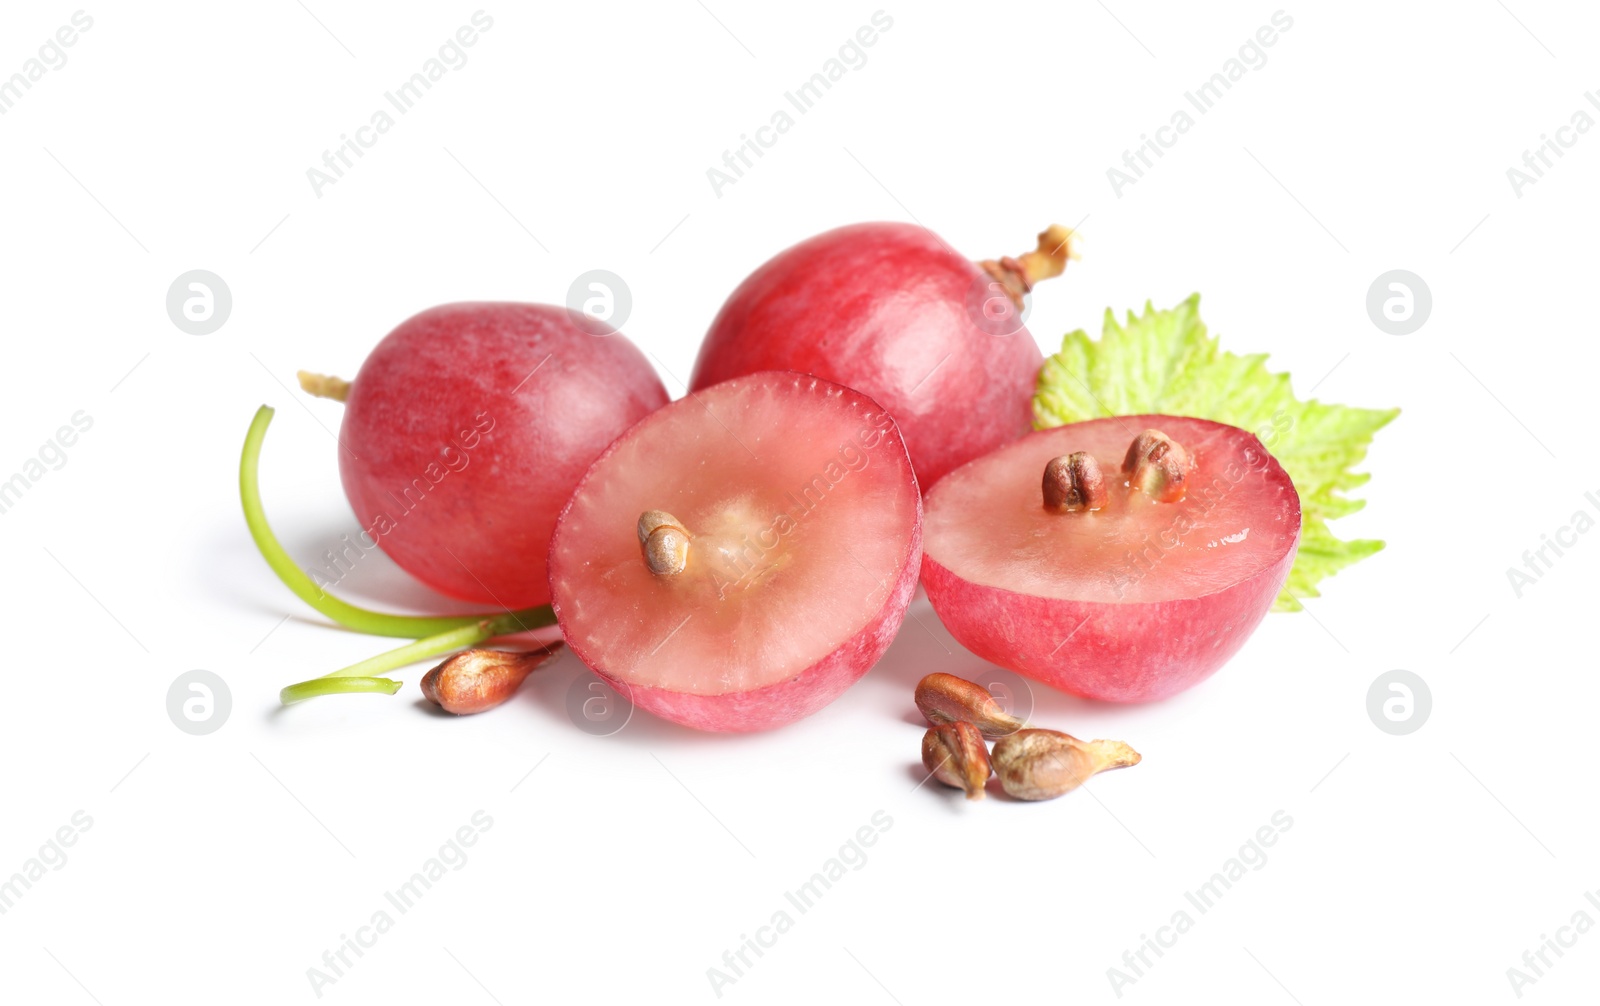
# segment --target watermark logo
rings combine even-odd
[[[59,871],[69,862],[66,849],[76,844],[81,836],[93,826],[93,820],[84,810],[77,810],[71,816],[68,822],[59,827],[38,849],[36,854],[25,861],[19,870],[7,877],[0,877],[0,916],[15,908],[16,903],[50,872]]]
[[[581,730],[595,736],[611,736],[621,731],[630,722],[634,707],[627,684],[619,682],[620,690],[609,685],[591,673],[580,673],[568,687],[565,704],[569,720]]]
[[[1570,115],[1568,123],[1554,130],[1554,138],[1548,133],[1541,133],[1541,142],[1531,150],[1524,150],[1520,168],[1514,166],[1507,169],[1506,174],[1515,196],[1521,199],[1525,188],[1537,184],[1565,153],[1576,145],[1580,137],[1594,128],[1596,121],[1590,112],[1580,107]],[[1595,109],[1600,110],[1600,94],[1586,91],[1582,97]]]
[[[1398,269],[1388,271],[1378,276],[1369,287],[1366,299],[1367,312],[1374,325],[1382,331],[1392,335],[1407,335],[1419,330],[1427,321],[1432,308],[1431,292],[1426,282],[1418,275],[1407,270]]]
[[[1118,966],[1108,967],[1106,974],[1112,990],[1120,1000],[1126,988],[1137,983],[1194,927],[1198,919],[1213,910],[1227,894],[1249,874],[1263,869],[1270,859],[1267,852],[1294,824],[1293,818],[1284,810],[1277,810],[1217,871],[1191,891],[1182,892],[1187,907],[1178,907],[1165,924],[1155,927],[1154,933],[1141,933],[1136,947],[1125,951]]]
[[[196,269],[186,272],[177,277],[169,287],[166,298],[167,313],[176,327],[190,335],[209,335],[219,330],[227,321],[232,309],[231,289],[221,277],[209,271]]]
[[[1522,998],[1526,987],[1536,984],[1564,956],[1566,951],[1575,947],[1579,938],[1595,928],[1595,918],[1581,906],[1564,925],[1557,927],[1553,936],[1542,932],[1536,949],[1523,951],[1520,961],[1521,967],[1514,966],[1507,968],[1506,975],[1516,999]],[[1600,912],[1600,892],[1585,891],[1583,895],[1589,906]]]
[[[1541,534],[1541,544],[1536,548],[1522,552],[1523,568],[1507,567],[1506,576],[1515,596],[1519,601],[1524,595],[1525,590],[1540,581],[1568,551],[1576,546],[1584,535],[1596,526],[1595,515],[1581,509],[1573,512],[1568,523],[1556,528],[1553,532]],[[1600,493],[1587,492],[1584,499],[1596,513],[1600,513]]]
[[[370,114],[369,121],[353,130],[354,134],[342,133],[339,144],[324,152],[320,167],[310,167],[305,172],[315,196],[320,199],[325,189],[336,184],[395,126],[398,116],[409,114],[428,92],[451,72],[462,70],[469,61],[466,49],[478,43],[480,35],[493,29],[494,19],[481,9],[471,15],[470,24],[464,24],[438,47],[436,55],[425,60],[420,69],[391,90],[383,92],[383,102],[389,107],[379,106]]]
[[[1024,723],[1031,719],[1035,704],[1034,692],[1026,679],[1009,670],[991,665],[972,675],[971,679],[990,693],[1004,713]]]
[[[797,124],[796,115],[807,115],[831,88],[851,71],[863,68],[869,60],[865,49],[876,44],[881,33],[887,33],[895,22],[884,10],[878,10],[871,15],[870,24],[864,24],[838,48],[836,56],[826,59],[819,71],[783,95],[784,103],[772,112],[767,123],[756,128],[753,139],[748,133],[741,134],[739,146],[724,151],[720,167],[710,166],[705,173],[714,193],[720,199],[724,189],[735,185],[758,160]]]
[[[719,1000],[728,988],[749,975],[748,971],[793,928],[798,918],[810,912],[822,898],[847,876],[864,868],[869,860],[867,849],[877,844],[882,835],[893,828],[894,819],[882,809],[874,812],[833,855],[823,862],[818,870],[792,890],[783,892],[783,904],[771,913],[767,923],[754,927],[754,933],[740,933],[740,942],[735,949],[724,951],[718,965],[708,968],[706,974],[712,991]]]
[[[179,675],[169,687],[166,698],[166,707],[170,720],[183,732],[199,736],[215,732],[225,724],[231,712],[231,690],[220,676],[208,670],[192,670]]]
[[[316,999],[322,998],[327,989],[346,977],[367,951],[375,947],[382,936],[388,933],[400,918],[414,909],[426,895],[450,873],[462,870],[470,860],[468,852],[494,824],[493,818],[481,808],[472,814],[469,823],[459,826],[416,871],[392,890],[382,892],[383,904],[371,913],[366,923],[355,927],[353,933],[341,933],[336,949],[324,951],[319,964],[306,968],[306,977]]]
[[[72,15],[69,24],[62,25],[38,48],[36,56],[28,58],[22,65],[21,70],[12,74],[9,78],[0,78],[0,115],[5,115],[39,81],[43,79],[48,71],[62,69],[69,62],[65,49],[76,44],[81,34],[89,31],[94,25],[93,18],[80,9]]]
[[[1432,703],[1431,691],[1425,681],[1416,673],[1406,670],[1392,670],[1377,677],[1369,688],[1366,700],[1368,714],[1375,726],[1386,733],[1399,736],[1414,733],[1424,725],[1430,716]]]
[[[986,273],[980,273],[969,286],[964,299],[966,312],[975,327],[990,336],[1003,337],[1012,335],[1024,329],[1032,304],[1025,300],[1022,306],[1018,307],[1002,284]]]
[[[0,514],[6,513],[15,507],[27,491],[52,471],[59,471],[68,461],[68,449],[76,445],[79,437],[93,427],[95,419],[83,410],[79,410],[70,417],[70,425],[61,425],[52,438],[47,440],[33,457],[26,458],[18,471],[8,478],[0,474]]]
[[[632,303],[631,290],[620,276],[607,270],[595,269],[583,273],[574,280],[567,293],[566,304],[573,323],[588,334],[603,337],[615,334],[626,322],[631,313]]]
[[[1270,23],[1262,25],[1239,46],[1236,56],[1228,58],[1217,72],[1183,95],[1183,100],[1199,117],[1208,114],[1227,93],[1252,70],[1259,71],[1269,62],[1265,49],[1276,44],[1282,34],[1292,29],[1295,20],[1284,11],[1279,9],[1270,16]],[[1115,195],[1122,199],[1124,189],[1137,184],[1164,154],[1196,125],[1197,119],[1181,105],[1171,113],[1168,123],[1154,129],[1154,138],[1142,132],[1139,145],[1124,151],[1120,167],[1113,165],[1106,170],[1106,175]]]

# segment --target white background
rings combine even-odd
[[[1274,5],[1081,2],[886,6],[894,27],[749,173],[717,198],[705,173],[872,17],[876,4],[741,5],[732,1],[489,6],[494,28],[345,178],[316,197],[305,173],[471,18],[475,4],[275,2],[248,5],[127,3],[87,9],[94,27],[0,119],[4,377],[0,478],[20,469],[77,409],[95,425],[0,522],[9,687],[1,720],[0,876],[18,869],[79,809],[94,820],[68,855],[0,918],[0,999],[64,1003],[315,1001],[307,974],[480,808],[494,820],[469,857],[322,995],[340,1002],[716,1002],[707,974],[880,809],[893,828],[721,998],[750,1003],[1112,1002],[1112,968],[1281,809],[1293,828],[1122,997],[1149,1003],[1509,1002],[1507,969],[1580,910],[1600,883],[1600,822],[1594,812],[1594,590],[1600,535],[1587,535],[1518,599],[1505,571],[1593,503],[1593,241],[1600,131],[1585,135],[1519,199],[1505,172],[1586,103],[1599,25],[1592,11],[1543,1],[1290,6],[1293,28],[1140,182],[1116,195],[1105,173],[1271,18]],[[1133,742],[1146,760],[1054,803],[966,802],[920,780],[911,685],[927,671],[981,672],[920,601],[883,664],[822,714],[767,736],[703,736],[640,715],[611,738],[576,730],[563,701],[583,669],[568,655],[499,711],[455,721],[419,709],[413,668],[398,698],[339,697],[280,711],[276,690],[388,645],[328,627],[275,581],[247,539],[236,498],[237,447],[258,404],[279,406],[262,467],[268,510],[295,555],[308,562],[356,526],[336,478],[337,406],[286,391],[298,367],[350,375],[391,326],[435,302],[497,298],[561,303],[574,276],[605,267],[632,287],[628,336],[655,355],[675,396],[720,300],[763,258],[823,228],[864,219],[916,219],[976,258],[1023,251],[1045,223],[1081,224],[1083,260],[1037,294],[1029,328],[1045,349],[1103,312],[1204,293],[1203,316],[1230,350],[1270,353],[1304,396],[1405,411],[1372,449],[1366,511],[1335,524],[1341,536],[1387,538],[1388,550],[1331,581],[1305,614],[1271,616],[1237,659],[1204,686],[1154,707],[1093,706],[1038,687],[1036,723]],[[232,688],[232,718],[209,737],[180,733],[164,711],[168,684],[194,667],[219,672]],[[1368,284],[1394,267],[1418,272],[1432,289],[1433,316],[1407,337],[1380,333],[1364,309]],[[172,279],[195,267],[219,273],[233,291],[232,317],[211,336],[179,332],[163,306]],[[1423,675],[1435,707],[1420,732],[1390,737],[1367,718],[1367,686],[1395,667]],[[0,12],[0,76],[19,70],[76,8],[35,2]],[[1583,935],[1523,997],[1573,1003],[1600,980],[1600,935]],[[379,557],[345,581],[349,599],[401,611],[445,608]]]

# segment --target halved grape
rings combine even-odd
[[[921,498],[899,430],[880,405],[858,392],[795,372],[764,372],[721,383],[674,402],[636,424],[608,448],[583,477],[559,520],[550,553],[552,603],[568,644],[583,661],[645,709],[699,729],[738,731],[776,727],[821,709],[868,670],[888,646],[911,598],[921,552]],[[664,510],[691,536],[682,572],[653,572],[643,555],[637,526],[642,512]]]
[[[955,637],[978,656],[1082,696],[1117,701],[1145,701],[1175,694],[1210,675],[1237,651],[1267,611],[1292,566],[1300,530],[1300,502],[1291,480],[1254,435],[1234,427],[1192,418],[1148,415],[1098,419],[1034,433],[953,471],[928,492],[923,580],[934,608]],[[1163,503],[1128,485],[1120,467],[1135,436],[1152,427],[1184,446],[1194,463],[1183,500]],[[1094,511],[1052,512],[1042,506],[1041,475],[1050,459],[1084,450],[1099,462],[1109,489],[1106,506]]]

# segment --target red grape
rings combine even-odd
[[[695,391],[736,376],[762,370],[795,370],[857,389],[878,401],[897,419],[923,488],[957,466],[1027,432],[1031,424],[1031,393],[1043,357],[1013,303],[1035,280],[1059,273],[1070,253],[1069,232],[1056,226],[1041,236],[1039,252],[979,265],[967,260],[924,227],[899,223],[866,223],[838,228],[797,244],[760,266],[728,298],[702,344],[690,388]]]
[[[396,563],[430,587],[453,597],[515,609],[548,602],[547,551],[558,513],[586,468],[620,432],[666,403],[669,396],[644,355],[620,334],[592,335],[577,325],[565,307],[516,303],[458,303],[431,308],[403,322],[374,349],[350,387],[341,433],[340,468],[345,491],[364,529]]]

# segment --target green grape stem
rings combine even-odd
[[[259,488],[259,458],[264,437],[275,411],[264,405],[256,413],[244,443],[239,473],[241,501],[252,539],[274,573],[297,597],[337,624],[364,634],[415,639],[407,644],[320,677],[291,685],[281,690],[280,699],[286,705],[323,695],[347,693],[395,693],[402,684],[380,674],[491,639],[555,624],[554,612],[548,605],[503,612],[434,617],[397,615],[364,609],[329,595],[296,564],[275,536],[265,516]]]
[[[374,693],[393,695],[402,686],[401,682],[386,678],[324,677],[310,680],[286,687],[280,693],[280,699],[284,706],[322,695],[339,694]]]
[[[262,444],[275,410],[265,404],[256,412],[245,441],[240,464],[240,493],[247,524],[256,546],[279,579],[304,602],[339,625],[370,635],[417,639],[433,636],[486,621],[510,617],[517,627],[510,631],[524,631],[554,624],[553,611],[546,605],[499,613],[483,613],[454,616],[412,616],[383,613],[355,606],[328,594],[296,564],[275,536],[266,518],[259,488],[259,461]]]
[[[280,692],[280,700],[286,705],[321,695],[380,691],[379,682],[394,686],[386,692],[392,695],[401,684],[378,675],[437,656],[475,645],[498,636],[520,631],[520,625],[510,612],[501,616],[427,637],[310,680],[288,686]]]

